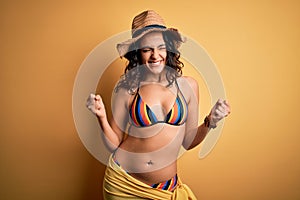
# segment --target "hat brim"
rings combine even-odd
[[[142,32],[141,34],[136,37],[129,39],[121,43],[117,44],[117,47],[116,47],[120,56],[122,57],[128,52],[133,50],[134,49],[129,49],[131,45],[135,43],[145,35],[151,32],[156,32],[154,31],[163,32],[168,32],[174,39],[174,44],[176,49],[178,49],[181,45],[183,43],[186,41],[186,38],[180,34],[177,30],[178,29],[170,28],[163,29],[159,28],[152,28]]]

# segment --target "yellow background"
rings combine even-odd
[[[178,28],[185,34],[199,42],[207,51],[217,65],[223,79],[228,99],[232,107],[232,114],[226,120],[222,135],[213,151],[202,160],[198,160],[199,147],[179,159],[179,173],[185,183],[191,187],[199,199],[212,200],[226,199],[231,200],[276,199],[300,199],[300,193],[299,118],[300,26],[300,1],[206,1],[192,0],[188,1],[154,0],[150,1],[136,0],[85,1],[81,0],[73,1],[64,0],[58,1],[18,1],[0,1],[0,33],[1,55],[0,89],[1,93],[0,130],[1,163],[0,172],[0,195],[3,200],[19,199],[72,200],[101,199],[101,191],[104,166],[91,156],[82,144],[75,129],[72,114],[72,90],[77,71],[83,60],[96,45],[113,35],[129,29],[133,16],[145,9],[153,9],[162,15],[168,25]],[[200,84],[202,105],[208,104],[205,85]],[[209,111],[209,107],[203,106],[201,117]],[[187,74],[192,72],[186,65]]]

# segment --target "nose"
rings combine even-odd
[[[151,54],[152,59],[156,59],[159,58],[159,52],[157,48],[154,48],[152,51],[152,56]]]

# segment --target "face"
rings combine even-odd
[[[154,74],[159,74],[164,70],[166,62],[167,51],[166,50],[166,46],[161,32],[151,32],[147,34],[140,40],[141,58],[142,64],[144,64],[148,70]]]

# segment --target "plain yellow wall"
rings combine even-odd
[[[0,156],[1,160],[0,171],[0,195],[3,200],[31,199],[83,200],[101,199],[101,191],[104,166],[91,156],[82,144],[75,129],[72,114],[72,90],[77,71],[87,54],[100,42],[115,34],[128,30],[133,16],[145,9],[154,9],[163,16],[169,26],[177,27],[185,34],[199,42],[208,52],[218,67],[223,79],[228,99],[232,106],[232,114],[226,121],[221,137],[213,151],[201,161],[197,157],[199,147],[179,159],[179,173],[185,183],[189,185],[200,199],[211,200],[296,199],[300,199],[300,156],[298,116],[299,112],[300,22],[300,1],[205,1],[193,0],[187,1],[159,0],[147,1],[139,0],[82,1],[62,1],[17,1],[0,1],[0,30],[1,58],[0,89],[1,93]],[[207,92],[205,86],[201,83],[200,88],[202,111],[202,118],[209,110]],[[185,72],[192,73],[192,69],[186,66]]]

